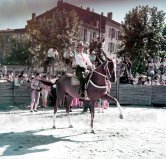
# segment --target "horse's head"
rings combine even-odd
[[[108,58],[107,61],[104,62],[105,64],[104,68],[106,72],[106,75],[110,81],[114,83],[116,78],[116,74],[114,73],[116,73],[116,69],[115,62],[114,60]]]

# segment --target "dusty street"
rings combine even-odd
[[[9,111],[0,111],[0,159],[166,159],[166,109],[164,108],[159,109],[153,108],[123,107],[124,117],[126,117],[122,120],[118,118],[118,109],[115,107],[111,107],[103,113],[98,113],[97,107],[94,125],[95,129],[95,134],[91,134],[89,125],[90,123],[90,113],[81,114],[82,109],[74,109],[71,115],[71,120],[74,128],[68,128],[68,123],[67,118],[64,114],[64,110],[59,110],[56,123],[57,129],[52,129],[52,120],[53,110],[50,109],[34,113],[30,113],[29,110],[23,110],[13,109]]]

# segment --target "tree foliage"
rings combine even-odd
[[[70,46],[75,44],[78,39],[79,25],[79,19],[75,11],[72,11],[68,12],[64,10],[63,11],[55,10],[52,16],[48,18],[46,13],[44,18],[39,21],[36,21],[36,24],[31,26],[28,26],[28,32],[30,36],[31,36],[33,41],[33,45],[38,46],[39,50],[38,49],[38,54],[35,55],[37,60],[38,58],[38,63],[42,63],[42,62],[46,56],[48,49],[53,47],[57,47],[59,54],[60,58],[61,56],[62,58],[63,50],[66,46]]]
[[[141,73],[145,71],[146,69],[146,64],[145,60],[150,56],[150,57],[154,57],[159,55],[159,51],[161,50],[161,46],[164,39],[162,35],[163,28],[164,24],[165,13],[162,11],[158,11],[156,7],[151,8],[147,6],[139,6],[131,10],[128,14],[126,14],[123,24],[122,22],[122,26],[123,32],[121,49],[118,54],[121,56],[129,56],[133,64],[133,73],[137,72]],[[147,39],[146,41],[143,39]]]
[[[166,56],[166,24],[165,24],[162,34],[164,40],[163,41],[161,46],[162,56]]]
[[[8,63],[13,64],[18,64],[25,65],[29,66],[29,67],[33,65],[33,52],[31,50],[32,43],[31,39],[29,35],[26,34],[21,36],[19,35],[14,35],[9,38],[10,51],[7,59]]]

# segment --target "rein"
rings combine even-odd
[[[100,86],[95,84],[91,79],[92,76],[94,72],[101,76],[105,77],[103,78],[108,78],[108,75],[107,75],[101,73],[95,70],[92,72],[92,73],[90,78],[88,82],[86,87],[88,87],[89,83],[90,82],[94,87],[102,89],[105,88],[106,90],[107,86],[108,85]],[[108,60],[104,67],[105,71],[106,69],[106,74],[107,74],[107,70],[110,78],[111,76],[110,72],[108,68],[108,62],[109,64]]]
[[[94,72],[106,78],[107,78],[107,76],[95,70],[91,73],[93,74],[93,72]]]

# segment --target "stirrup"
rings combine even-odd
[[[80,98],[83,100],[89,100],[86,90],[84,91],[86,92],[81,92],[80,94]]]

